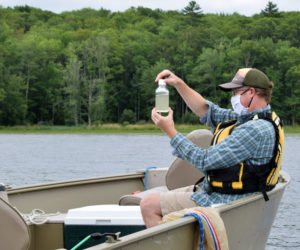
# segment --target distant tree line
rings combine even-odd
[[[89,125],[116,122],[142,123],[150,121],[150,112],[154,105],[154,91],[157,86],[154,82],[157,73],[166,68],[170,69],[206,98],[226,107],[230,107],[229,94],[218,90],[217,84],[230,81],[239,67],[254,67],[264,71],[275,84],[271,106],[287,124],[293,125],[300,122],[300,12],[280,12],[275,4],[270,1],[262,12],[249,17],[237,14],[205,14],[195,1],[191,1],[182,11],[165,11],[141,7],[131,8],[123,12],[114,12],[104,9],[86,9],[58,14],[27,6],[8,8],[0,7],[0,125],[46,124],[53,125]],[[189,110],[173,88],[170,88],[170,105],[174,111],[174,117],[177,122],[196,123],[197,119]]]

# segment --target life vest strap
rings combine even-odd
[[[193,192],[195,192],[199,183],[203,182],[203,181],[205,178],[205,176],[204,176],[198,180],[194,185],[193,190]]]

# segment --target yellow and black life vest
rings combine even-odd
[[[267,202],[268,198],[266,191],[272,190],[278,182],[279,174],[281,168],[282,154],[283,156],[284,137],[283,126],[278,116],[274,113],[259,113],[252,117],[252,120],[263,119],[272,123],[275,130],[276,138],[273,156],[269,163],[262,165],[248,165],[244,162],[243,162],[231,167],[223,169],[218,169],[207,171],[207,180],[211,187],[213,192],[232,194],[240,194],[261,191],[263,194]],[[236,120],[227,122],[220,123],[215,130],[213,139],[212,140],[212,145],[215,145],[228,136],[236,126]]]

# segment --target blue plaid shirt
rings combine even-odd
[[[273,125],[269,122],[262,119],[256,120],[250,120],[248,119],[257,113],[267,111],[271,111],[270,105],[258,110],[239,116],[234,111],[227,109],[223,109],[209,101],[205,101],[209,105],[209,109],[206,115],[199,120],[214,130],[218,123],[234,119],[237,119],[237,124],[241,124],[233,130],[232,134],[227,137],[219,143],[206,149],[199,148],[180,133],[176,134],[170,142],[176,153],[179,157],[190,162],[194,166],[200,170],[205,174],[207,170],[226,168],[233,166],[243,161],[250,165],[260,165],[268,163],[272,158],[275,141],[275,133]],[[202,189],[194,193],[191,197],[199,206],[210,206],[215,204],[227,203],[250,195],[254,193],[240,194],[223,194],[216,192],[208,194],[210,187],[205,178],[203,183],[199,185]]]

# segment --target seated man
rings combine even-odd
[[[186,208],[200,206],[206,207],[214,204],[225,203],[250,195],[256,192],[262,192],[266,200],[268,199],[266,192],[272,189],[277,182],[282,156],[281,151],[277,150],[280,140],[283,140],[283,134],[279,125],[274,122],[275,117],[279,122],[278,117],[274,114],[272,118],[270,103],[273,85],[264,73],[256,69],[245,68],[239,70],[231,82],[219,85],[224,91],[232,91],[231,103],[234,111],[221,108],[211,102],[206,100],[198,93],[192,89],[181,79],[168,70],[164,70],[157,76],[156,81],[164,77],[167,84],[174,86],[191,110],[200,117],[200,121],[211,127],[215,131],[211,147],[204,149],[198,147],[175,129],[173,118],[173,112],[169,107],[169,115],[164,117],[153,108],[152,113],[152,121],[171,138],[171,145],[176,151],[179,157],[190,162],[195,167],[205,174],[204,182],[194,188],[192,186],[158,194],[153,194],[146,197],[140,203],[142,214],[147,228],[158,224],[163,215]],[[273,177],[275,172],[277,176]]]

